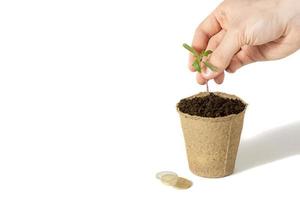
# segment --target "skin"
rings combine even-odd
[[[224,70],[232,74],[243,66],[254,62],[280,59],[288,56],[296,51],[300,48],[300,3],[296,0],[224,0],[197,28],[191,45],[198,51],[207,50],[214,50],[207,60],[219,69],[217,72],[213,72],[203,66],[204,69],[202,73],[197,73],[196,77],[199,84],[205,84],[209,79],[214,79],[216,83],[221,84],[224,80]],[[189,63],[189,67],[191,71],[195,71],[192,65],[194,58],[190,54]]]

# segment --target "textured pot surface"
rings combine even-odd
[[[179,113],[185,141],[189,166],[190,170],[196,175],[206,177],[223,177],[232,174],[234,169],[237,152],[240,140],[240,137],[243,125],[243,121],[246,108],[238,114],[234,114],[223,117],[212,118],[193,116],[180,112],[177,106],[177,110]],[[239,99],[240,100],[247,105],[246,103],[236,96],[227,94],[225,93],[217,92],[214,94],[227,98]],[[199,97],[208,95],[207,91],[187,98]]]

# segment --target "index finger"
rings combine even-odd
[[[216,34],[222,29],[220,25],[217,20],[217,19],[213,13],[211,13],[197,28],[194,34],[193,40],[192,43],[192,47],[199,52],[206,49],[209,39]],[[195,71],[192,66],[192,61],[193,63],[194,59],[192,55],[190,55],[189,64],[190,69],[193,71]]]

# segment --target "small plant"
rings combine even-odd
[[[201,68],[201,63],[202,63],[211,70],[213,71],[217,71],[218,69],[218,68],[214,66],[210,63],[207,61],[202,61],[203,57],[207,57],[208,55],[212,53],[212,51],[210,50],[203,51],[200,53],[199,53],[192,47],[185,43],[184,42],[183,47],[192,53],[195,59],[192,65],[197,72],[202,73],[200,72],[204,69]]]
[[[212,71],[218,71],[218,68],[213,65],[207,61],[202,61],[203,57],[207,57],[208,55],[212,53],[212,52],[213,51],[209,50],[204,51],[204,50],[200,53],[199,53],[192,47],[185,43],[184,42],[183,47],[192,53],[195,59],[192,65],[195,70],[200,73],[203,69],[202,70],[201,63],[202,63]],[[208,80],[206,83],[206,91],[209,92]]]

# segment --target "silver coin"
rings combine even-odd
[[[156,175],[156,178],[159,179],[161,179],[161,177],[168,174],[171,175],[176,175],[176,176],[178,175],[174,172],[170,171],[160,171],[162,172],[158,172]]]

